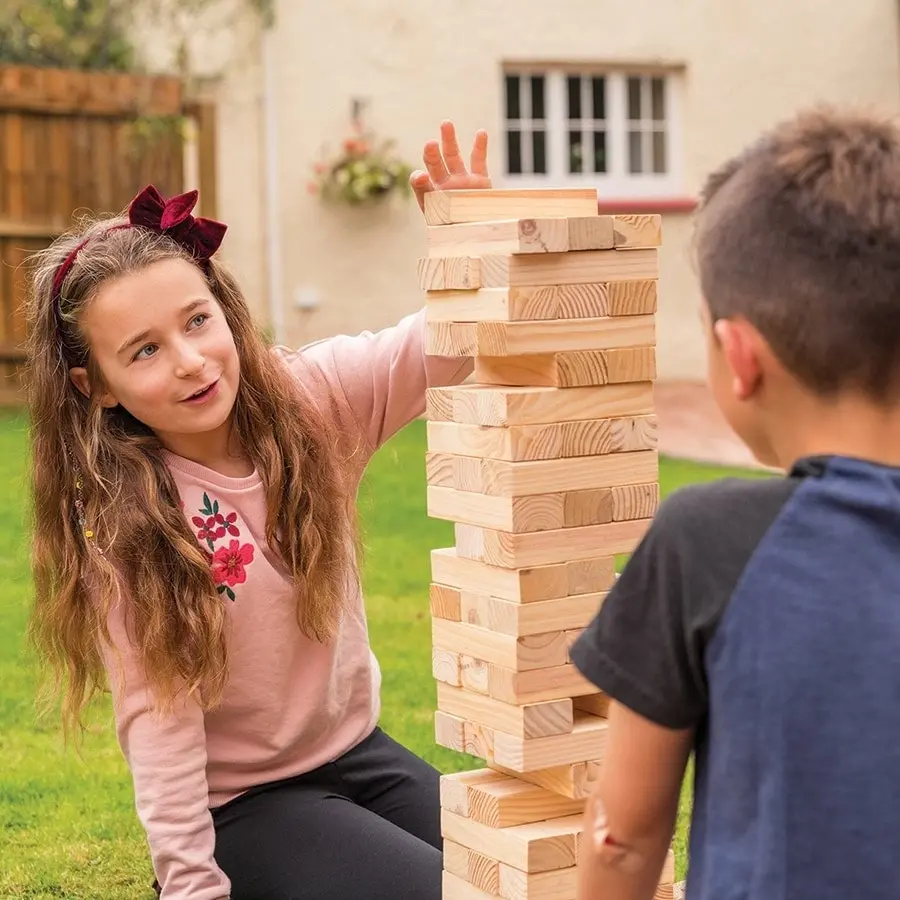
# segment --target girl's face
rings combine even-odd
[[[212,295],[201,271],[194,264],[177,258],[156,262],[139,272],[110,281],[87,306],[81,324],[95,360],[105,381],[104,406],[120,405],[155,432],[166,447],[181,455],[192,455],[191,446],[208,443],[217,433],[227,438],[230,416],[236,397],[240,374],[239,361],[233,338],[221,308]],[[90,391],[86,369],[72,369],[72,379],[82,391]]]

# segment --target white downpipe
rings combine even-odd
[[[276,79],[274,26],[262,27],[263,109],[265,141],[264,164],[266,221],[266,252],[269,316],[272,328],[274,341],[278,344],[285,344],[285,311],[283,299],[283,282],[278,154],[278,143]]]

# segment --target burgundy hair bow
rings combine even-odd
[[[132,200],[129,209],[129,220],[132,225],[167,234],[193,254],[198,260],[208,260],[219,248],[228,227],[221,222],[191,215],[199,196],[196,189],[166,200],[153,185],[149,185]]]

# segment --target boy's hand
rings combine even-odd
[[[487,167],[487,131],[479,130],[476,134],[470,159],[470,172],[466,167],[460,153],[454,125],[449,120],[441,123],[441,142],[430,140],[425,145],[422,157],[427,171],[417,170],[410,177],[410,183],[415,193],[420,209],[424,210],[424,197],[430,190],[488,189],[492,186]]]

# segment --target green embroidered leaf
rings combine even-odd
[[[217,592],[220,594],[224,593],[227,589],[227,586],[221,584],[217,586]]]
[[[233,601],[235,600],[235,595],[231,588],[227,587],[226,588],[225,592],[229,599]]]
[[[213,540],[209,537],[208,536],[206,540],[208,545],[211,552],[214,552],[215,549]]]
[[[214,515],[218,513],[219,509],[219,503],[217,499],[213,504],[212,513]]]
[[[209,515],[213,513],[210,500],[207,493],[204,491],[203,498],[203,506],[201,510],[204,514]]]

